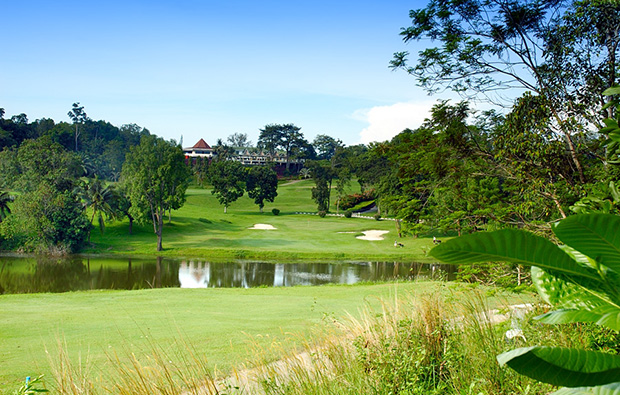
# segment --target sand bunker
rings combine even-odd
[[[254,226],[248,229],[268,230],[274,230],[278,229],[269,224],[254,224]]]
[[[383,240],[383,235],[389,233],[389,231],[381,230],[370,230],[366,231],[363,231],[364,236],[358,236],[355,238],[362,240],[376,241]]]

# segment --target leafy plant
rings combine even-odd
[[[555,236],[566,245],[558,246],[548,240],[525,231],[511,229],[468,235],[447,241],[431,250],[430,255],[446,263],[461,264],[488,261],[504,261],[531,266],[532,280],[542,298],[557,309],[537,317],[542,323],[551,324],[590,322],[615,331],[620,330],[620,231],[620,217],[606,214],[568,216],[553,228]],[[507,365],[523,375],[554,385],[569,387],[559,390],[554,394],[620,394],[620,356],[606,353],[569,348],[536,346],[517,349],[501,354],[497,358],[501,365]]]
[[[272,209],[272,214],[276,216],[279,215],[280,211],[279,209],[275,208]]]
[[[376,214],[373,216],[375,220],[379,221],[380,219],[381,221],[381,215],[377,213],[378,214]]]
[[[318,213],[319,217],[324,218],[326,215],[326,211],[322,210],[320,211],[318,211]]]
[[[353,211],[349,209],[345,211],[344,216],[346,218],[351,218],[353,213]]]

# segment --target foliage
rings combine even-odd
[[[594,1],[547,1],[501,0],[492,2],[477,0],[432,0],[425,8],[411,11],[411,26],[402,29],[401,34],[405,42],[429,39],[435,43],[420,52],[415,65],[408,65],[409,52],[397,52],[391,63],[392,68],[401,68],[416,77],[420,85],[430,92],[448,88],[470,98],[482,99],[501,105],[510,104],[512,98],[502,95],[503,90],[516,88],[532,94],[547,113],[542,119],[545,131],[556,135],[553,140],[564,149],[573,169],[569,183],[584,184],[589,181],[588,166],[584,162],[592,152],[587,131],[600,124],[605,98],[599,94],[606,86],[617,84],[620,35],[617,28],[620,22],[620,5],[616,2]],[[563,194],[552,179],[551,189],[543,192],[554,194],[552,199]],[[535,189],[542,189],[542,185],[535,185]],[[540,158],[546,158],[542,152]]]
[[[91,228],[91,224],[86,217],[81,204],[71,191],[59,191],[47,183],[42,183],[34,190],[30,190],[26,198],[21,196],[15,200],[11,215],[1,224],[2,234],[12,248],[18,248],[26,251],[71,253],[78,251],[86,240]]]
[[[95,176],[95,179],[83,181],[78,185],[76,193],[81,198],[86,209],[89,209],[93,212],[90,220],[91,226],[93,223],[95,218],[97,218],[100,231],[103,235],[105,228],[105,223],[104,214],[109,219],[115,217],[115,211],[112,206],[112,202],[115,197],[111,186],[105,184]],[[90,232],[89,234],[89,241],[90,239]]]
[[[305,139],[300,131],[302,129],[292,124],[270,124],[261,129],[258,141],[258,147],[267,150],[271,155],[275,155],[276,151],[280,149],[284,150],[286,157],[286,168],[288,171],[291,158],[305,158],[313,155],[313,149]]]
[[[545,301],[558,309],[540,316],[539,321],[549,324],[559,324],[581,322],[591,322],[616,331],[620,330],[619,320],[620,286],[620,235],[617,231],[620,227],[620,217],[604,214],[569,216],[553,228],[556,237],[566,245],[558,246],[543,238],[523,231],[507,229],[495,232],[470,235],[447,241],[429,252],[434,257],[448,263],[469,263],[491,260],[501,260],[532,266],[532,279],[539,293]],[[498,356],[498,361],[509,366],[523,374],[550,384],[581,389],[557,391],[562,394],[575,393],[617,393],[620,383],[617,378],[620,370],[620,357],[612,354],[574,349],[535,346],[516,349]]]
[[[344,214],[344,217],[347,218],[351,218],[353,213],[353,211],[351,210],[346,210]]]
[[[376,196],[374,189],[368,189],[361,193],[357,193],[343,196],[340,200],[340,208],[346,210],[351,208],[363,202],[368,201],[374,200]]]
[[[173,142],[169,142],[154,136],[147,135],[142,137],[139,145],[131,148],[122,170],[122,185],[131,203],[129,211],[138,222],[152,221],[154,232],[157,236],[157,251],[162,251],[162,243],[163,221],[166,211],[180,208],[185,200],[185,193],[189,180],[189,168],[185,164],[182,150]]]
[[[67,151],[59,144],[46,137],[35,140],[25,140],[14,155],[5,150],[2,160],[7,160],[6,166],[14,166],[14,171],[6,180],[7,184],[21,192],[16,198],[12,208],[12,214],[2,223],[2,233],[6,242],[6,247],[41,252],[49,251],[56,252],[77,252],[82,246],[87,237],[91,226],[78,199],[74,188],[82,171],[80,160],[75,154]]]
[[[259,206],[261,214],[263,211],[264,201],[273,202],[277,195],[278,178],[276,172],[267,166],[252,166],[248,171],[246,183],[246,187],[249,197],[253,199],[255,203]]]
[[[234,161],[218,161],[212,163],[209,169],[209,181],[213,188],[211,193],[215,195],[220,203],[224,206],[224,211],[226,214],[228,206],[239,198],[245,193],[246,183],[246,173],[241,163]]]
[[[318,216],[322,218],[324,218],[326,216],[327,212],[323,210],[319,210],[318,212]]]
[[[279,209],[275,208],[272,209],[272,214],[275,216],[279,215],[280,211]]]
[[[374,214],[373,218],[378,221],[381,220],[382,217],[381,214],[377,213],[375,214]]]

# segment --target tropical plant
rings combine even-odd
[[[561,221],[553,229],[555,235],[564,245],[559,246],[546,239],[521,230],[506,229],[495,232],[472,234],[447,241],[431,250],[430,255],[446,263],[462,264],[486,261],[504,261],[531,266],[533,282],[542,298],[557,309],[537,317],[543,323],[554,324],[590,322],[616,331],[620,330],[620,231],[620,217],[606,214],[573,215]],[[568,348],[534,346],[517,349],[501,354],[497,358],[501,365],[507,365],[520,373],[532,378],[555,385],[569,387],[558,390],[555,394],[620,394],[620,356],[606,353]]]
[[[14,197],[11,195],[6,191],[1,191],[0,194],[0,222],[10,214],[11,212],[9,205],[10,202],[14,201]]]
[[[116,216],[112,206],[112,202],[115,197],[112,190],[111,186],[107,185],[96,176],[94,179],[84,182],[77,187],[76,193],[82,198],[85,208],[92,210],[92,215],[90,219],[91,226],[93,223],[95,218],[97,218],[101,234],[103,234],[105,229],[105,223],[104,214],[109,218]],[[89,230],[88,239],[90,242],[90,232]]]

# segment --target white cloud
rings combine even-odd
[[[387,106],[378,106],[366,109],[356,111],[353,116],[370,124],[360,132],[360,137],[361,143],[367,144],[371,142],[388,140],[395,136],[406,128],[414,129],[419,127],[425,119],[429,117],[431,108],[437,101],[426,101],[422,102],[402,102]]]

